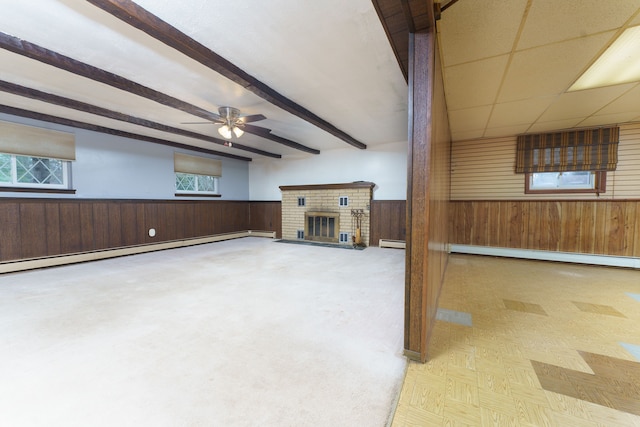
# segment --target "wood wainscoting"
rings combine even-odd
[[[451,243],[468,245],[552,251],[575,253],[634,257],[640,257],[640,200],[601,200],[597,201],[549,200],[519,201],[451,201],[450,231]]]
[[[371,200],[370,215],[371,221],[370,242],[371,246],[378,246],[380,239],[397,240],[406,241],[406,200]]]
[[[249,229],[250,201],[181,201],[123,200],[16,199],[0,199],[0,262],[70,254],[207,236]],[[152,227],[157,234],[151,238],[148,232]]]
[[[280,201],[250,201],[250,208],[249,229],[253,230],[276,231],[276,238],[282,238],[282,205]]]

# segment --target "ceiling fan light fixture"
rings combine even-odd
[[[244,131],[238,127],[236,126],[235,125],[232,129],[233,132],[237,138],[240,138],[244,133]]]
[[[230,139],[232,136],[231,130],[229,126],[225,124],[219,128],[218,129],[218,133],[226,139]]]

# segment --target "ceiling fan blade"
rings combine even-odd
[[[264,128],[259,126],[244,124],[240,126],[242,127],[242,129],[249,133],[254,134],[259,136],[270,135],[271,131],[271,129]]]
[[[239,118],[239,121],[243,123],[249,123],[264,120],[267,118],[264,115],[260,114],[254,114],[256,115],[252,115],[244,116]]]
[[[192,122],[181,122],[181,124],[222,124],[226,122],[222,119],[217,119],[215,120],[206,121]]]

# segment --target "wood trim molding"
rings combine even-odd
[[[87,0],[92,4],[119,19],[180,52],[194,60],[217,72],[263,99],[312,124],[357,148],[366,149],[366,145],[293,101],[284,96],[219,55],[148,11],[129,0]]]
[[[8,192],[31,193],[56,194],[76,194],[76,189],[60,189],[38,188],[14,187],[10,187],[0,186],[0,192]]]
[[[202,194],[182,193],[175,193],[176,198],[177,197],[194,197],[198,198],[202,197],[209,198],[219,198],[223,196],[219,194]]]
[[[311,190],[317,190],[340,189],[367,188],[372,189],[377,185],[371,182],[361,181],[351,183],[327,184],[298,185],[280,186],[280,191],[288,191]]]
[[[198,147],[157,138],[113,129],[78,121],[26,110],[4,105],[0,105],[0,112],[8,114],[47,122],[82,129],[143,141],[174,147],[197,152],[211,154],[243,161],[252,161],[251,158],[245,157],[223,152]],[[273,155],[280,158],[280,155]]]

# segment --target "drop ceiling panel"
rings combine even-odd
[[[634,122],[640,121],[640,109],[635,111],[622,113],[613,114],[597,115],[591,116],[587,118],[578,124],[579,127],[604,126],[603,125],[619,124],[636,121]]]
[[[547,97],[543,98],[539,98],[496,104],[493,109],[487,128],[503,128],[514,125],[520,126],[526,124],[528,127],[528,124],[536,121],[540,116],[554,101],[556,97]]]
[[[637,11],[640,6],[636,0],[629,0],[604,3],[600,0],[534,0],[531,5],[526,22],[516,49],[520,50],[571,39],[579,38],[598,33],[613,30],[621,26]]]
[[[575,127],[580,123],[581,119],[567,119],[565,120],[557,120],[546,122],[537,122],[531,125],[528,131],[529,133],[548,132],[552,132],[558,130],[562,130],[571,128]]]
[[[530,125],[528,123],[521,125],[516,125],[501,127],[488,127],[484,133],[483,136],[487,138],[498,137],[508,135],[517,135],[523,133],[527,131]]]
[[[442,13],[442,17],[438,24],[443,52],[444,65],[448,66],[504,54],[511,51],[527,2],[526,0],[486,0],[481,2],[469,1],[459,1]]]
[[[496,57],[448,67],[444,68],[445,82],[458,82],[454,85],[445,84],[445,89],[448,109],[456,110],[490,104],[494,102],[498,89],[499,89],[508,59],[508,54]]]
[[[449,116],[452,126],[455,126],[456,132],[479,131],[483,132],[489,117],[492,107],[490,106],[484,106],[461,110],[455,110],[449,111]]]
[[[633,84],[622,85],[572,92],[568,92],[561,95],[556,100],[542,115],[539,120],[544,121],[585,117],[593,114],[624,93],[634,86]]]
[[[601,109],[601,110],[596,113],[600,115],[623,113],[630,111],[640,111],[640,84],[636,84],[633,88]]]
[[[519,100],[542,96],[548,96],[564,92],[612,36],[613,31],[593,36],[540,47],[515,53],[497,102],[503,102]]]

